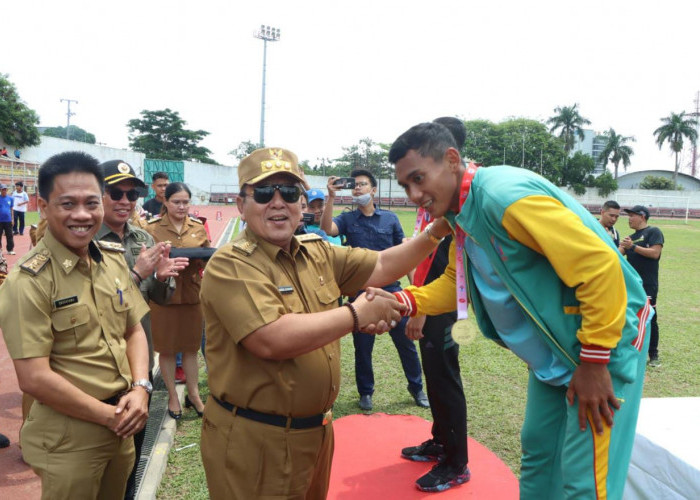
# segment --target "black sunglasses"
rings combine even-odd
[[[298,186],[290,185],[283,185],[276,184],[272,185],[268,185],[255,187],[253,189],[253,198],[256,203],[263,204],[270,202],[274,196],[276,190],[278,190],[283,200],[287,203],[294,203],[298,201],[301,195],[301,190]]]
[[[114,189],[110,189],[109,192],[110,198],[114,201],[120,201],[125,194],[128,201],[132,202],[136,201],[139,197],[140,193],[137,189],[132,189],[128,191],[124,191],[120,189],[116,188]]]

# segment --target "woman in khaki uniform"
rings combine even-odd
[[[159,352],[159,363],[162,376],[169,393],[168,412],[172,418],[179,419],[182,414],[175,388],[175,355],[179,352],[183,352],[183,366],[186,376],[186,383],[188,394],[185,399],[186,407],[193,406],[200,416],[204,406],[199,396],[198,378],[197,352],[200,346],[202,334],[202,315],[199,300],[201,277],[205,262],[201,259],[190,259],[189,265],[176,277],[176,288],[168,305],[160,306],[151,302],[151,319],[154,350]],[[177,182],[169,184],[166,190],[162,217],[151,219],[146,228],[156,242],[169,241],[173,247],[190,248],[211,246],[202,222],[188,215],[191,193],[186,184]]]

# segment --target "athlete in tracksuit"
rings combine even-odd
[[[423,314],[434,315],[454,309],[459,296],[455,245],[463,241],[462,258],[467,294],[482,334],[508,348],[528,364],[530,371],[525,421],[522,430],[521,499],[621,498],[631,453],[643,383],[648,339],[645,333],[651,312],[639,277],[619,253],[598,221],[571,197],[535,173],[514,167],[465,168],[459,155],[435,124],[421,124],[404,133],[394,144],[389,159],[396,164],[397,177],[413,201],[436,217],[445,215],[456,235],[447,269],[441,277],[422,288],[408,287],[396,296],[410,306],[409,315]],[[421,156],[421,133],[431,139]],[[441,214],[442,198],[453,202]]]

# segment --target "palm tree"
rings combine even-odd
[[[695,118],[689,117],[687,119],[684,111],[678,114],[672,112],[670,116],[660,119],[664,124],[655,130],[656,142],[661,150],[664,142],[668,142],[672,150],[675,154],[675,169],[673,177],[674,188],[676,184],[679,169],[679,153],[683,147],[684,138],[686,138],[694,145],[698,137],[697,122]]]
[[[607,134],[607,142],[605,147],[598,157],[598,160],[604,162],[604,168],[610,160],[614,166],[614,179],[617,179],[619,164],[621,161],[625,170],[630,164],[630,158],[634,153],[633,149],[625,143],[635,141],[634,137],[627,137],[617,134],[611,127]]]
[[[555,115],[547,120],[547,124],[551,125],[550,132],[553,133],[559,128],[559,137],[564,140],[564,150],[567,157],[575,145],[575,136],[578,136],[580,140],[584,140],[583,126],[591,123],[589,120],[581,116],[577,109],[578,104],[574,104],[573,106],[557,107],[554,110]]]

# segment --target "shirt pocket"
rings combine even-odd
[[[340,291],[335,281],[325,282],[325,283],[314,290],[317,300],[324,306],[324,310],[328,308],[327,306],[332,305],[337,305],[339,299],[341,295]]]
[[[54,348],[58,353],[67,352],[76,352],[81,339],[87,335],[87,327],[89,319],[89,311],[87,305],[83,304],[79,304],[68,308],[56,310],[51,315],[51,320],[54,333]]]

